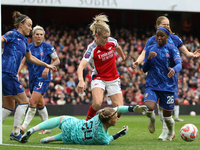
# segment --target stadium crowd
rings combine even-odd
[[[86,50],[87,46],[93,39],[92,34],[88,26],[83,27],[73,28],[64,25],[60,25],[59,28],[55,25],[45,26],[45,42],[50,43],[55,48],[60,59],[60,65],[57,67],[58,71],[52,74],[52,79],[48,89],[44,97],[45,103],[48,105],[62,105],[71,104],[76,105],[87,104],[91,104],[92,100],[91,88],[90,87],[92,68],[89,64],[84,71],[83,75],[86,82],[87,87],[83,95],[78,95],[76,87],[78,83],[77,72],[77,68]],[[123,28],[111,27],[111,34],[118,42],[122,48],[126,56],[126,62],[120,63],[120,58],[116,53],[116,63],[121,79],[121,87],[124,97],[124,103],[128,105],[139,104],[143,104],[143,97],[146,81],[146,74],[142,70],[142,65],[140,65],[135,69],[132,68],[132,64],[137,58],[142,51],[148,38],[155,34],[155,28],[144,27],[138,28],[134,27],[129,29]],[[192,104],[193,105],[200,103],[200,59],[196,58],[192,59],[188,59],[183,55],[181,55],[183,68],[179,73],[179,90],[178,94],[181,104],[188,105]],[[179,35],[183,41],[188,50],[193,52],[200,48],[200,43],[197,37],[190,35]],[[19,79],[25,89],[27,95],[30,99],[29,84],[29,75],[27,65],[25,65],[21,71]],[[111,101],[105,91],[103,104],[111,105]],[[2,25],[3,33],[13,28],[10,26]],[[27,37],[29,43],[33,42],[31,37]]]

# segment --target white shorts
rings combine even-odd
[[[96,87],[101,88],[105,91],[105,89],[107,90],[108,94],[108,96],[110,96],[120,93],[122,93],[121,89],[120,78],[117,79],[112,81],[105,81],[96,79],[91,81],[91,89],[96,88]]]

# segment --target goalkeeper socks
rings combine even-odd
[[[89,108],[86,119],[87,122],[89,120],[96,115],[97,110],[94,110],[92,106],[92,104]]]
[[[14,111],[6,108],[2,108],[2,124],[8,116]]]
[[[24,122],[22,126],[25,130],[30,123],[35,115],[36,111],[36,107],[30,107],[30,105],[26,114],[26,116]]]
[[[43,122],[44,121],[48,120],[48,113],[45,105],[42,109],[38,109],[38,112]]]

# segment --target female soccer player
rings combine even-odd
[[[176,74],[182,69],[182,65],[180,55],[178,49],[174,46],[168,43],[167,42],[169,36],[172,32],[168,26],[160,26],[157,28],[156,35],[156,41],[158,42],[146,48],[145,58],[143,66],[143,70],[145,73],[148,72],[147,76],[147,80],[145,90],[145,94],[144,103],[147,107],[149,109],[147,113],[147,117],[149,117],[149,125],[148,127],[150,132],[153,133],[155,132],[155,116],[153,111],[155,108],[158,99],[160,99],[159,102],[159,106],[163,108],[163,112],[164,120],[166,124],[169,131],[167,137],[163,139],[164,141],[169,140],[171,141],[175,135],[174,130],[174,121],[171,115],[172,115],[172,111],[174,110],[174,92],[176,92],[177,78],[176,80],[175,74]]]
[[[90,119],[95,115],[97,111],[101,106],[102,104],[104,91],[107,90],[108,94],[108,96],[110,96],[112,103],[113,107],[116,107],[118,103],[119,106],[123,105],[123,96],[121,91],[119,75],[117,69],[116,70],[115,57],[115,51],[121,56],[123,61],[125,60],[125,57],[121,48],[118,44],[116,39],[110,37],[110,30],[109,25],[105,23],[109,21],[106,15],[96,15],[93,22],[90,26],[90,29],[95,37],[94,41],[90,44],[89,44],[82,60],[78,68],[78,77],[79,81],[78,86],[78,92],[82,94],[84,90],[86,85],[85,85],[83,77],[83,70],[89,61],[90,62],[91,62],[94,68],[92,74],[91,88],[92,90],[93,103],[90,107],[88,111],[86,120]]]
[[[48,113],[43,100],[43,96],[48,88],[50,80],[51,80],[51,74],[49,69],[42,66],[36,65],[27,61],[28,68],[29,72],[29,81],[30,91],[32,95],[31,96],[29,103],[29,105],[23,125],[21,127],[21,133],[23,134],[25,130],[33,118],[36,112],[36,107],[38,108],[38,112],[41,117],[42,121],[44,121],[48,119]],[[60,61],[53,46],[45,42],[43,42],[45,33],[44,29],[40,26],[39,27],[38,25],[33,28],[32,32],[32,36],[34,40],[34,42],[30,44],[29,43],[29,48],[33,56],[46,63],[49,64],[51,63],[52,66],[56,66],[60,64]],[[24,64],[26,58],[24,58],[21,64],[20,69]],[[40,133],[44,134],[50,132],[50,131],[46,130],[48,131],[43,131]],[[52,64],[51,60],[53,60]]]
[[[184,46],[182,41],[177,35],[171,34],[170,34],[168,39],[167,42],[173,45],[179,49],[185,56],[189,58],[192,57],[200,57],[199,50],[198,50],[193,53],[188,51],[186,47]],[[156,43],[156,37],[155,35],[151,37],[150,37],[147,42],[144,49],[141,54],[135,62],[133,62],[133,68],[136,68],[138,64],[139,64],[144,60],[146,49],[148,46]],[[158,106],[158,112],[161,122],[163,126],[163,129],[161,134],[158,138],[158,139],[162,139],[166,137],[168,131],[165,123],[163,119],[163,115],[162,108],[159,107],[159,103]],[[174,117],[174,120],[177,121],[184,121],[184,120],[179,118],[179,102],[177,93],[176,92],[174,96],[175,98]],[[161,16],[157,18],[156,23],[156,27],[160,26],[158,25],[163,25],[170,26],[170,23],[168,18],[164,16]],[[178,73],[176,76],[178,81]],[[177,86],[177,92],[178,90],[178,84]]]
[[[27,39],[25,36],[29,35],[29,34],[32,29],[32,20],[27,16],[16,11],[13,13],[14,25],[17,28],[10,31],[9,31],[1,37],[2,44],[3,43],[4,43],[3,47],[2,62],[2,78],[3,96],[2,121],[6,120],[7,115],[8,117],[14,109],[15,107],[15,101],[19,104],[16,109],[16,111],[14,117],[14,124],[12,133],[10,135],[10,139],[19,141],[21,137],[20,128],[20,126],[23,120],[25,112],[29,102],[27,97],[21,84],[18,80],[17,74],[22,58],[25,56],[28,61],[35,64],[40,65],[53,70],[53,72],[57,70],[55,66],[49,65],[39,60],[33,56],[32,55],[28,48],[28,44]]]
[[[117,133],[115,135],[109,136],[108,129],[109,127],[114,126],[115,126],[118,120],[117,113],[133,112],[146,113],[147,109],[148,108],[144,105],[140,105],[135,106],[121,106],[113,108],[109,107],[104,108],[98,111],[98,115],[94,116],[94,117],[87,121],[78,119],[74,117],[70,116],[63,116],[52,118],[41,123],[32,128],[31,128],[22,136],[21,141],[22,143],[26,143],[29,138],[34,132],[42,130],[51,129],[58,127],[62,130],[62,133],[50,137],[44,138],[39,141],[42,143],[46,143],[54,141],[62,141],[66,144],[72,144],[93,145],[107,145],[114,140],[126,134],[128,130],[128,126],[124,126],[122,130],[121,130]]]

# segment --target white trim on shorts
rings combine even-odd
[[[102,88],[105,92],[105,88],[107,90],[108,96],[110,96],[120,93],[122,93],[121,89],[120,78],[117,79],[112,81],[108,81],[100,80],[96,79],[91,81],[91,89],[99,87],[97,88]]]

